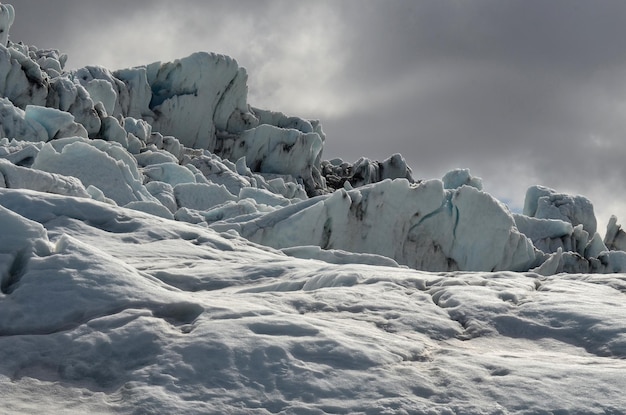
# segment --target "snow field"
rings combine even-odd
[[[10,391],[6,407],[13,411],[38,413],[33,401],[59,408],[59,412],[129,413],[172,412],[198,413],[444,413],[618,413],[626,404],[623,396],[626,347],[626,310],[623,306],[626,281],[623,275],[566,275],[546,277],[530,273],[427,273],[400,268],[362,265],[335,265],[315,260],[290,258],[279,252],[247,241],[231,233],[221,233],[85,199],[23,191],[0,190],[0,204],[13,211],[2,222],[23,230],[13,246],[28,246],[33,239],[50,248],[46,251],[33,246],[32,253],[22,250],[22,262],[0,302],[2,318],[0,349],[21,351],[2,361],[0,370]],[[42,396],[46,389],[69,402]]]

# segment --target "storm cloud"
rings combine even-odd
[[[405,155],[417,178],[441,177],[451,167],[469,168],[484,179],[485,190],[506,201],[515,211],[521,208],[526,188],[534,183],[589,197],[594,202],[601,229],[612,212],[626,221],[626,42],[626,3],[613,1],[530,0],[504,1],[411,0],[381,1],[372,0],[312,1],[257,0],[239,1],[95,1],[57,0],[53,2],[15,0],[16,18],[10,40],[60,49],[69,55],[69,68],[93,64],[116,68],[174,59],[201,49],[228,54],[249,70],[250,104],[305,117],[321,119],[327,136],[325,158],[341,157],[352,162],[361,156],[380,160],[397,151]]]

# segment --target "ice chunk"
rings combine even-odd
[[[234,222],[247,221],[259,218],[265,214],[277,210],[266,205],[259,205],[252,199],[246,198],[248,199],[242,199],[235,202],[231,201],[202,212],[198,212],[207,224],[217,222]]]
[[[143,174],[149,178],[150,180],[168,183],[174,187],[179,184],[186,183],[196,183],[196,179],[194,173],[189,168],[180,165],[176,163],[168,162],[169,163],[153,164],[143,168]]]
[[[608,251],[608,249],[604,243],[601,237],[598,233],[595,233],[593,237],[589,242],[585,249],[585,253],[584,254],[585,258],[595,258],[599,257],[602,252]]]
[[[596,272],[609,273],[626,273],[626,251],[618,251],[612,250],[601,253],[598,257],[598,259],[602,265]]]
[[[547,257],[540,266],[529,270],[540,275],[547,276],[556,274],[563,271],[563,266],[562,262],[563,252],[562,248],[558,248],[557,251]]]
[[[117,153],[110,151],[111,155],[95,147],[93,142],[76,141],[69,144],[63,145],[61,152],[57,152],[50,143],[46,143],[37,156],[33,164],[33,168],[63,175],[77,177],[86,186],[93,185],[102,190],[107,197],[113,199],[120,205],[124,205],[133,201],[142,200],[153,200],[139,179],[139,175],[136,170],[136,166],[133,162],[134,169],[122,159],[112,157]],[[110,146],[109,150],[114,150]],[[100,141],[104,144],[108,143]]]
[[[534,241],[537,241],[548,238],[559,238],[572,235],[573,231],[573,227],[571,223],[558,219],[540,219],[518,214],[513,214],[512,216],[519,231]]]
[[[44,128],[42,124],[30,122],[26,119],[26,115],[24,111],[14,106],[12,102],[5,98],[0,98],[0,137],[15,138],[22,140],[35,142],[42,141],[47,141],[49,137],[48,131]]]
[[[132,133],[128,133],[127,140],[128,138],[128,145],[127,149],[129,153],[134,155],[139,154],[142,149],[144,146],[143,142],[133,134]]]
[[[142,141],[147,143],[150,138],[152,134],[152,128],[149,123],[144,120],[130,117],[126,117],[123,123],[123,127],[127,133],[132,134],[138,138]]]
[[[139,166],[145,167],[149,165],[168,163],[173,163],[177,164],[178,160],[170,153],[165,151],[159,150],[154,151],[150,150],[147,150],[135,155]]]
[[[17,143],[14,139],[10,145],[6,139],[4,143],[0,139],[0,158],[7,160],[16,165],[21,166],[30,167],[33,161],[40,149],[42,143],[29,143],[22,141]]]
[[[31,124],[38,123],[42,125],[47,132],[49,139],[68,137],[89,137],[86,129],[81,125],[76,123],[72,114],[51,108],[29,105],[25,109],[25,120]]]
[[[572,248],[572,238],[574,234],[574,228],[571,223],[558,219],[540,219],[518,214],[513,214],[516,226],[520,232],[532,240],[535,247],[547,253],[554,253],[559,249]]]
[[[244,157],[252,171],[264,173],[271,173],[291,175],[302,178],[306,187],[307,193],[311,194],[315,193],[315,183],[312,168],[315,164],[322,151],[323,143],[319,135],[314,132],[306,134],[294,129],[283,129],[273,126],[263,124],[255,128],[245,131],[239,136],[232,136],[221,138],[215,151],[222,156],[234,162]]]
[[[78,80],[81,80],[81,85],[86,89],[94,103],[102,103],[107,113],[111,115],[115,113],[118,96],[112,85],[109,81],[102,79],[92,79],[88,81],[81,79],[79,74]]]
[[[454,191],[444,191],[442,181],[434,180],[411,186],[407,180],[384,181],[348,192],[340,190],[329,196],[310,199],[279,210],[248,222],[220,222],[210,225],[218,230],[235,229],[243,236],[257,242],[279,248],[313,245],[326,249],[338,249],[354,252],[383,255],[412,268],[436,271],[449,270],[478,270],[511,269],[526,270],[537,261],[537,253],[530,240],[518,232],[508,210],[489,195],[466,185]]]
[[[543,219],[558,219],[566,221],[575,226],[581,224],[583,225],[583,229],[590,234],[594,234],[597,229],[597,223],[594,212],[592,203],[586,198],[578,195],[574,196],[558,193],[555,190],[541,186],[532,186],[527,190],[523,213],[527,216]]]
[[[128,99],[120,103],[122,113],[127,116],[139,119],[144,118],[149,119],[153,119],[154,115],[149,107],[152,96],[152,92],[147,79],[147,71],[145,67],[137,67],[135,68],[117,70],[113,74],[116,78],[123,82],[127,90]]]
[[[272,192],[281,195],[286,198],[296,201],[306,199],[307,197],[306,193],[303,188],[301,184],[299,184],[291,177],[286,177],[282,177],[270,178],[266,181],[267,188]]]
[[[175,212],[174,216],[177,221],[185,222],[193,224],[201,225],[202,226],[206,226],[205,218],[201,215],[199,211],[192,210],[184,207],[182,207]]]
[[[117,206],[117,203],[113,200],[109,198],[106,197],[102,191],[98,188],[92,185],[89,185],[86,189],[87,193],[89,194],[92,199],[101,202],[106,203]]]
[[[122,115],[124,116],[129,115],[123,109],[128,106],[128,98],[129,92],[127,87],[122,81],[118,79],[106,68],[99,66],[87,66],[71,72],[70,71],[69,77],[73,82],[86,90],[89,94],[94,103],[101,102],[104,106],[108,115],[116,117]]]
[[[233,195],[222,185],[195,183],[182,183],[174,186],[174,194],[178,206],[201,211],[208,210],[213,207],[227,202],[238,199]]]
[[[61,76],[51,80],[49,84],[49,89],[45,105],[48,107],[55,108],[72,114],[77,122],[85,127],[90,137],[96,138],[101,128],[101,116],[104,118],[107,114],[102,114],[97,110],[98,106],[94,104],[86,89],[81,85],[73,82],[65,76]]]
[[[411,170],[406,163],[406,160],[399,154],[395,154],[381,162],[373,162],[366,158],[359,159],[351,168],[351,176],[348,180],[353,187],[359,187],[367,184],[379,182],[386,179],[391,179],[402,178],[407,179],[410,183],[414,182]]]
[[[519,232],[515,226],[514,221],[507,208],[491,196],[472,187],[464,186],[454,192],[451,203],[457,217],[453,234],[455,238],[451,258],[462,259],[462,269],[478,271],[479,270],[526,270],[536,259],[536,253],[531,241]]]
[[[288,116],[281,112],[261,109],[255,107],[251,108],[254,114],[258,119],[258,124],[266,124],[287,129],[295,129],[304,133],[316,132],[315,131],[310,121],[300,118],[301,117]]]
[[[9,33],[10,28],[14,21],[15,16],[15,12],[13,6],[9,4],[0,4],[0,45],[6,46],[8,41]]]
[[[23,109],[28,105],[34,105],[45,106],[48,93],[48,88],[47,75],[43,73],[39,65],[26,54],[13,47],[7,48],[0,44],[0,96],[6,97],[16,106]]]
[[[256,203],[263,204],[271,206],[285,206],[291,203],[289,200],[281,196],[266,190],[249,187],[246,187],[241,189],[239,196],[240,199],[250,198],[255,200]]]
[[[176,212],[178,208],[176,202],[173,191],[173,187],[168,183],[157,181],[151,181],[153,182],[148,182],[145,186],[152,196],[156,199],[172,213]]]
[[[246,100],[247,91],[245,71],[240,68],[235,60],[223,55],[203,53],[195,53],[190,56],[167,63],[156,62],[146,67],[148,83],[152,91],[150,107],[156,114],[152,124],[154,130],[166,135],[174,135],[187,147],[213,149],[215,145],[215,128],[226,129],[229,117],[235,111],[248,112]]]
[[[115,117],[108,116],[101,119],[101,129],[99,133],[99,138],[109,141],[114,142],[121,144],[124,148],[128,148],[128,137],[126,132]]]
[[[604,240],[606,247],[610,250],[626,251],[626,232],[622,228],[617,222],[617,216],[611,216],[608,224]]]
[[[167,219],[174,219],[173,215],[168,208],[159,203],[154,202],[150,201],[135,201],[127,204],[123,207],[143,212],[156,216]]]
[[[482,190],[482,181],[479,177],[475,177],[471,175],[469,169],[455,169],[445,174],[442,180],[444,184],[444,189],[455,189],[465,185],[473,187],[479,190]]]
[[[182,163],[186,165],[192,165],[202,173],[205,178],[213,183],[224,185],[232,194],[239,194],[240,190],[245,187],[251,186],[251,181],[245,177],[229,168],[225,161],[221,159],[216,155],[212,154],[203,154],[192,157],[186,157]]]
[[[18,189],[28,189],[45,192],[71,196],[84,197],[89,197],[89,195],[80,181],[74,177],[70,177],[17,166],[0,158],[0,175],[3,179],[4,187]]]

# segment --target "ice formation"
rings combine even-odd
[[[0,44],[6,47],[7,43],[9,34],[9,30],[14,21],[15,15],[14,9],[12,5],[6,5],[0,4]]]
[[[626,234],[613,216],[603,239],[598,232],[592,203],[584,196],[570,196],[536,185],[528,190],[523,214],[515,214],[483,189],[482,181],[465,169],[453,170],[440,179],[417,180],[399,153],[381,162],[362,158],[353,163],[322,159],[326,137],[319,122],[253,107],[247,103],[247,72],[231,57],[206,53],[114,71],[96,65],[66,72],[64,53],[11,42],[8,34],[15,14],[10,5],[0,5],[0,351],[0,381],[7,411],[36,413],[45,408],[52,412],[141,413],[252,413],[390,413],[507,413],[511,412],[614,413],[626,405],[623,397],[626,317],[623,305],[624,277],[585,274],[626,272]],[[595,379],[567,387],[574,373],[577,379]],[[583,387],[595,401],[578,392]]]
[[[440,180],[417,180],[399,153],[380,163],[363,158],[352,164],[339,159],[321,160],[325,137],[320,123],[250,106],[247,102],[247,72],[230,57],[200,52],[178,60],[113,71],[96,66],[65,72],[66,55],[54,50],[44,50],[7,41],[0,48],[0,92],[1,156],[16,165],[79,180],[92,198],[207,226],[220,231],[233,230],[254,242],[281,249],[309,246],[383,256],[412,268],[433,271],[471,270],[482,271],[537,269],[552,256],[559,255],[558,272],[595,272],[622,270],[605,252],[624,249],[617,232],[609,244],[600,239],[591,201],[581,196],[569,196],[537,185],[528,190],[523,214],[514,214],[483,190],[481,180],[462,169],[449,172]],[[2,25],[8,29],[14,17],[11,6],[2,6]],[[4,186],[15,188],[18,181],[12,180]]]

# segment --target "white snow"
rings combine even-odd
[[[417,180],[399,153],[380,162],[362,158],[354,163],[321,160],[326,137],[319,122],[252,107],[247,104],[247,73],[230,57],[202,52],[171,62],[113,71],[95,66],[64,73],[65,54],[12,42],[8,31],[14,19],[13,7],[0,4],[0,414],[622,414],[626,407],[626,234],[615,217],[610,219],[604,239],[599,235],[592,203],[586,198],[535,185],[528,190],[523,214],[513,214],[466,169],[454,169],[441,179]]]
[[[13,213],[2,215],[4,225],[10,221],[23,242],[34,240],[51,245],[48,253],[22,253],[20,266],[12,266],[11,283],[1,299],[0,350],[13,353],[0,364],[5,409],[14,413],[147,413],[556,413],[620,413],[626,403],[624,396],[626,361],[626,311],[624,307],[625,275],[565,275],[545,277],[530,273],[468,273],[434,274],[399,268],[364,265],[338,265],[315,260],[289,258],[276,251],[252,244],[236,236],[72,197],[9,189],[0,191],[0,203]]]

